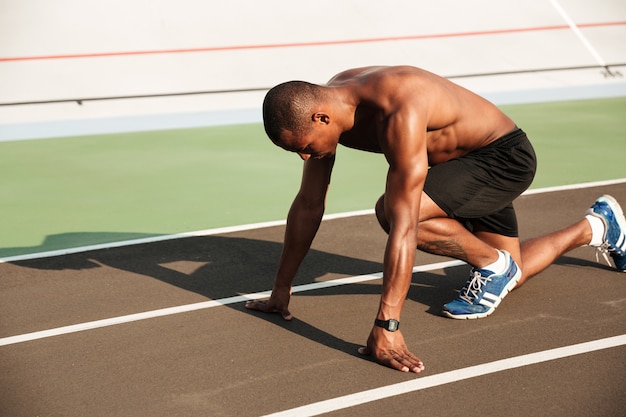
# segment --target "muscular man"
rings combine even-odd
[[[372,354],[377,362],[401,371],[420,373],[424,368],[422,361],[410,352],[398,327],[402,309],[410,285],[416,249],[463,260],[473,267],[468,281],[457,298],[444,306],[443,313],[448,317],[460,319],[485,317],[493,312],[508,292],[545,268],[567,251],[588,244],[602,248],[612,256],[618,270],[626,270],[625,220],[619,204],[609,196],[599,198],[583,219],[567,228],[520,244],[512,201],[531,185],[536,167],[535,153],[524,132],[492,103],[443,78],[419,68],[403,67],[372,67],[347,70],[337,75],[325,86],[296,81],[281,84],[268,91],[263,106],[264,127],[269,138],[283,149],[298,153],[304,161],[301,187],[289,211],[283,249],[271,296],[268,301],[249,301],[246,308],[281,314],[288,321],[292,317],[288,309],[292,281],[320,225],[338,144],[357,149],[384,154],[389,166],[384,194],[376,204],[376,216],[388,235],[384,259],[382,292],[378,312],[366,346],[358,350],[364,355]]]

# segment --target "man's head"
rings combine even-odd
[[[311,127],[311,118],[312,110],[316,102],[320,98],[319,86],[302,81],[291,81],[277,85],[266,94],[263,104],[263,117],[265,130],[270,139],[279,146],[282,142],[281,138],[284,132],[287,131],[294,135],[300,136],[306,134]]]
[[[334,154],[337,144],[339,134],[334,128],[328,129],[330,122],[330,116],[325,110],[329,105],[327,92],[323,87],[303,81],[290,81],[273,87],[266,95],[263,105],[263,115],[265,131],[271,140],[277,145],[286,150],[296,152],[304,159],[313,158],[320,158]]]

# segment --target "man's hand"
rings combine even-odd
[[[285,292],[274,289],[269,300],[265,301],[255,300],[246,301],[245,307],[248,309],[260,311],[267,313],[278,313],[282,315],[283,319],[288,320],[292,320],[293,317],[288,309],[291,294],[289,290]]]
[[[374,326],[369,336],[366,347],[362,347],[358,349],[359,353],[365,355],[373,354],[374,360],[378,363],[403,372],[410,372],[419,373],[425,369],[422,361],[409,351],[404,340],[404,338],[400,331],[390,332],[380,327]]]

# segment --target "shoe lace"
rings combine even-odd
[[[610,248],[609,244],[605,240],[600,246],[596,247],[595,255],[596,257],[596,261],[600,263],[599,256],[601,254],[609,266],[612,266],[609,260],[608,254],[611,249]]]
[[[473,276],[466,286],[462,289],[459,298],[471,304],[472,304],[474,299],[478,298],[480,292],[483,285],[484,285],[491,280],[491,278],[482,276],[479,271],[473,271]]]

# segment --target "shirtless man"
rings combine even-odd
[[[410,352],[398,327],[402,309],[411,281],[416,248],[431,253],[463,260],[473,267],[470,278],[457,298],[444,306],[443,313],[452,319],[481,318],[491,314],[508,292],[545,268],[567,251],[588,244],[603,248],[612,256],[618,270],[626,270],[625,221],[619,204],[609,196],[600,197],[582,220],[564,229],[520,244],[512,201],[531,184],[536,168],[535,154],[524,132],[492,103],[443,78],[419,68],[404,66],[358,68],[339,73],[324,86],[297,81],[280,84],[267,93],[263,107],[265,131],[275,144],[286,150],[298,153],[304,161],[301,187],[289,211],[283,249],[271,296],[268,301],[248,301],[246,308],[280,314],[287,320],[293,318],[288,308],[292,281],[315,236],[321,221],[338,144],[357,149],[384,154],[389,166],[384,194],[376,204],[376,217],[389,235],[384,256],[382,292],[378,312],[366,346],[359,349],[360,354],[371,355],[379,363],[404,372],[420,372],[425,369],[422,361]]]

